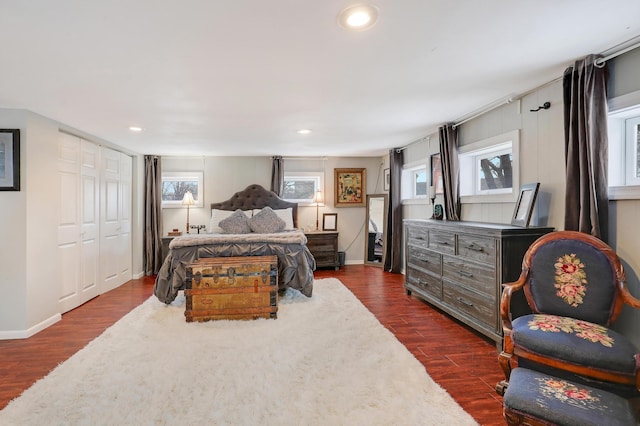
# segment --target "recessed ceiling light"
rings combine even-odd
[[[297,131],[297,133],[302,134],[309,134],[313,131],[310,129],[301,129]]]
[[[378,8],[375,6],[370,4],[366,5],[360,4],[347,7],[341,11],[338,17],[338,22],[342,27],[350,30],[359,31],[366,30],[374,26],[377,21],[378,13]]]
[[[130,131],[135,132],[142,132],[143,128],[138,126],[130,126],[129,129]]]

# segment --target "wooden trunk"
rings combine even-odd
[[[238,257],[202,258],[186,267],[186,287],[184,291],[186,299],[185,317],[187,322],[227,319],[277,318],[278,281],[277,260],[276,256],[247,256]]]

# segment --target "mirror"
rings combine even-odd
[[[373,265],[382,267],[384,263],[386,224],[387,198],[387,194],[370,194],[366,196],[366,229],[369,231],[365,233],[365,264]]]

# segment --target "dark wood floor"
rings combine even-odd
[[[404,275],[385,273],[379,268],[370,266],[348,265],[339,271],[329,270],[316,271],[316,278],[336,277],[342,281],[362,302],[415,356],[425,367],[429,375],[446,390],[468,412],[482,425],[505,425],[501,412],[501,398],[494,391],[495,383],[503,378],[497,359],[496,345],[427,304],[405,294],[403,287]],[[61,321],[28,339],[0,341],[0,409],[5,407],[9,401],[80,349],[127,313],[152,295],[153,280],[149,278],[132,281],[114,290],[100,296],[64,315]]]

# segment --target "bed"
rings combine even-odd
[[[297,204],[286,201],[259,185],[250,185],[242,191],[236,193],[228,200],[211,204],[211,219],[208,232],[203,234],[189,234],[174,238],[169,245],[169,252],[156,278],[153,294],[161,301],[168,304],[174,300],[180,290],[185,288],[186,265],[202,258],[241,256],[255,256],[276,255],[278,259],[278,286],[280,291],[289,288],[298,290],[307,297],[311,297],[313,288],[313,272],[315,268],[315,261],[306,244],[307,239],[302,230],[297,228]],[[273,215],[264,208],[268,207],[286,223],[285,229],[279,232],[261,233],[257,232],[239,233],[223,233],[219,226],[225,218],[240,215],[236,210],[240,210],[248,217],[264,217],[266,213]]]

